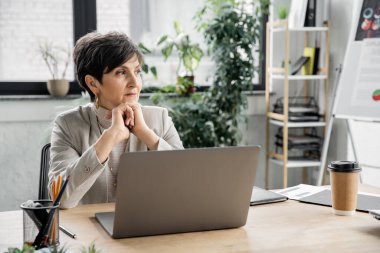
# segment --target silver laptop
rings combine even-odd
[[[250,200],[258,161],[259,147],[255,146],[243,147],[208,148],[167,151],[158,151],[127,153],[122,155],[118,171],[115,212],[95,213],[96,218],[107,232],[114,238],[121,238],[154,235],[222,229],[239,227],[245,225],[250,204]]]

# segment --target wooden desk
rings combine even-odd
[[[301,203],[289,200],[285,202],[252,207],[250,209],[247,223],[243,228],[203,232],[167,235],[113,240],[108,235],[96,221],[94,217],[94,212],[109,211],[113,209],[113,204],[99,204],[82,206],[69,210],[60,210],[60,216],[61,224],[65,226],[77,234],[77,239],[72,239],[60,232],[60,240],[62,245],[68,245],[72,252],[80,252],[81,247],[88,246],[92,241],[103,253],[112,252],[214,252],[222,253],[227,252],[335,252],[339,253],[354,252],[380,252],[380,222],[367,213],[357,212],[355,216],[337,216],[333,215],[330,207],[326,207]],[[12,211],[0,213],[0,252],[4,252],[8,246],[22,246],[22,211]]]

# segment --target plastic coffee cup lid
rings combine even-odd
[[[354,161],[333,161],[328,165],[328,169],[329,171],[338,172],[359,172],[363,169],[360,168],[358,163]]]

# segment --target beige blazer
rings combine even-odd
[[[99,163],[94,146],[95,143],[101,135],[94,109],[94,105],[91,103],[84,106],[80,106],[72,110],[60,114],[55,120],[51,138],[49,182],[49,190],[51,187],[52,181],[56,176],[61,175],[65,178],[70,174],[70,179],[61,200],[61,208],[67,208],[74,207],[79,204],[98,203],[107,202],[108,195],[107,194],[108,186],[106,186],[107,182],[108,161],[103,164]],[[184,149],[182,143],[177,132],[170,116],[165,108],[150,106],[142,106],[142,110],[145,122],[160,138],[158,146],[158,150]],[[140,140],[135,135],[131,134],[129,141],[129,152],[140,151],[147,151],[147,146]]]

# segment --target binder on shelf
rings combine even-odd
[[[316,75],[318,74],[319,66],[320,50],[319,46],[318,48],[317,46],[315,49],[315,57],[313,67],[313,73],[311,74]]]
[[[315,48],[311,47],[305,47],[304,50],[304,54],[302,54],[306,57],[310,57],[309,58],[308,62],[304,65],[302,66],[301,70],[301,74],[304,75],[312,75],[313,73],[314,64],[315,58]]]
[[[307,27],[315,27],[316,25],[316,0],[308,0],[305,20],[304,26]]]
[[[294,75],[298,73],[302,66],[303,66],[309,61],[310,57],[302,56],[292,65],[291,70],[291,75]]]

